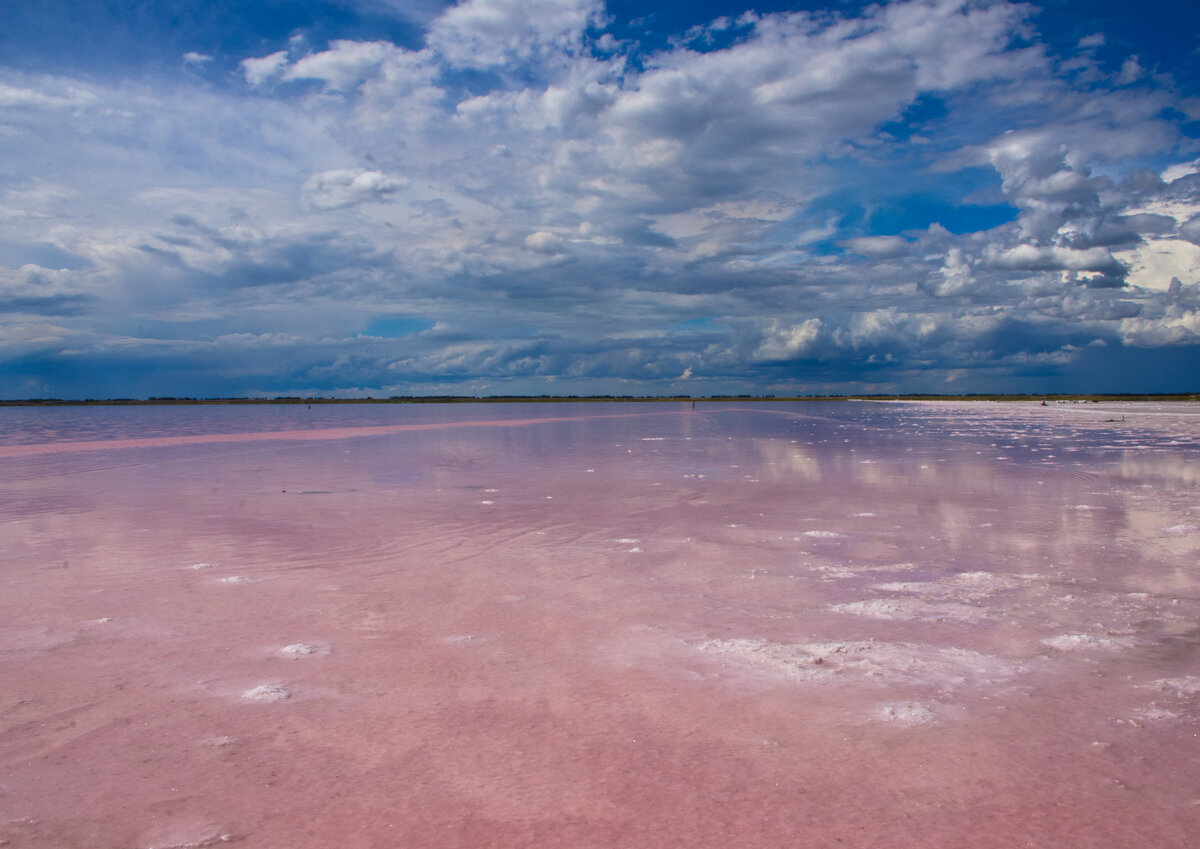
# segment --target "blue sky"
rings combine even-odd
[[[1197,391],[1200,355],[1200,13],[1175,3],[918,1],[889,3],[596,2],[592,0],[217,0],[201,3],[178,0],[8,0],[0,42],[0,398],[297,395]]]

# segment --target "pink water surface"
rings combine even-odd
[[[308,847],[1195,847],[1200,833],[1200,406],[1140,404],[1042,408],[1025,404],[747,404],[737,405],[602,404],[320,410],[321,420],[268,420],[269,408],[239,408],[217,423],[180,407],[139,434],[136,409],[101,421],[0,418],[0,846],[92,849],[203,846]]]

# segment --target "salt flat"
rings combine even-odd
[[[139,424],[137,409],[99,413],[85,428],[16,414],[0,436],[0,839],[15,847],[330,846],[478,847],[557,846],[1190,847],[1200,829],[1200,572],[1200,407],[1179,404],[863,403],[746,404],[606,404],[353,408],[314,411],[249,408]]]

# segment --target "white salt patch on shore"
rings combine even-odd
[[[1064,634],[1058,636],[1042,639],[1041,643],[1049,647],[1063,651],[1096,650],[1116,650],[1129,647],[1133,642],[1127,639],[1103,637],[1087,634]]]
[[[242,698],[253,701],[268,702],[274,702],[286,700],[292,697],[292,693],[282,686],[270,684],[263,684],[248,690],[242,693]]]

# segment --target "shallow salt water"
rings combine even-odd
[[[1010,847],[1193,847],[1200,824],[1200,407],[1185,404],[875,403],[572,404],[0,409],[0,846],[105,849],[239,845],[250,847]]]

